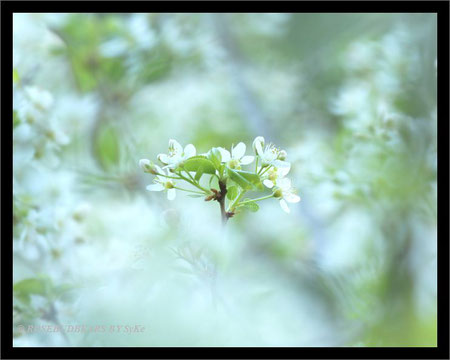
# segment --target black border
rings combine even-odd
[[[1,35],[3,55],[1,59],[1,72],[5,79],[1,84],[3,106],[1,128],[1,207],[2,211],[1,272],[2,289],[1,305],[2,315],[1,358],[235,358],[371,358],[422,358],[449,359],[449,199],[448,195],[449,173],[449,56],[449,1],[378,1],[358,2],[354,1],[336,2],[331,1],[305,2],[284,1],[276,2],[207,2],[157,1],[147,2],[133,1],[125,2],[77,1],[63,2],[1,1]],[[190,347],[172,347],[132,348],[128,347],[92,348],[80,347],[22,348],[12,347],[12,256],[12,149],[12,122],[7,120],[12,118],[12,88],[10,80],[12,76],[12,16],[13,12],[101,12],[105,13],[124,12],[317,12],[355,13],[359,12],[414,13],[437,13],[438,17],[438,315],[438,347],[391,347],[387,348],[377,347],[354,348],[346,347],[335,348],[327,347],[315,348],[311,347],[295,348],[269,347],[265,348],[242,347],[238,348]]]

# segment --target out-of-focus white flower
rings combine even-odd
[[[292,188],[291,180],[287,178],[283,178],[278,180],[277,185],[274,189],[274,196],[279,199],[281,208],[287,213],[290,213],[290,210],[286,202],[294,203],[298,203],[301,199],[296,193],[293,187]]]
[[[249,31],[266,36],[274,37],[279,36],[285,33],[287,29],[287,25],[292,14],[282,13],[251,13],[246,15],[247,21],[250,28]]]
[[[163,168],[169,168],[174,169],[178,167],[182,162],[196,155],[196,150],[193,144],[189,144],[184,148],[175,140],[170,138],[169,143],[169,154],[159,154],[157,158],[162,163],[167,166]]]
[[[273,144],[269,144],[263,149],[265,142],[264,138],[262,136],[258,136],[253,142],[253,146],[257,154],[262,162],[263,167],[271,165],[278,168],[285,167],[290,167],[290,163],[283,161],[287,155],[286,151],[278,149]]]
[[[195,46],[195,34],[190,33],[191,36],[186,36],[187,29],[183,27],[182,22],[180,17],[173,17],[165,20],[162,25],[161,34],[163,41],[177,54],[184,56],[190,53]]]
[[[274,167],[269,170],[264,176],[263,184],[267,187],[271,189],[272,188],[277,184],[277,180],[281,180],[283,178],[288,174],[290,170],[290,165],[289,167],[285,167],[277,168]]]
[[[55,142],[58,145],[65,145],[69,144],[70,140],[70,139],[65,132],[58,128],[53,124],[49,126],[51,127],[46,130],[45,134],[48,139]]]
[[[73,219],[78,222],[85,220],[89,213],[92,209],[92,207],[89,203],[83,202],[84,203],[80,203],[74,210],[72,214]]]
[[[146,14],[134,14],[130,16],[128,23],[128,28],[134,40],[138,46],[144,49],[149,49],[153,47],[158,43],[156,35],[154,31],[151,27],[148,18]]]
[[[351,69],[355,70],[366,69],[370,69],[376,64],[377,56],[377,45],[375,42],[365,41],[359,41],[351,44],[348,51],[346,55],[346,63]]]
[[[223,163],[227,163],[228,167],[235,169],[240,169],[240,165],[247,165],[253,162],[254,158],[253,156],[249,156],[245,155],[246,146],[242,141],[235,146],[231,148],[231,153],[225,149],[220,147],[218,148],[221,154]]]
[[[25,92],[30,101],[38,108],[41,110],[48,110],[51,106],[53,103],[53,96],[47,91],[42,89],[35,86],[29,86],[25,88]]]
[[[148,185],[146,188],[149,191],[167,191],[167,196],[168,200],[174,200],[176,196],[175,183],[175,182],[169,179],[162,176],[157,176],[154,180],[155,184]],[[170,175],[169,170],[167,170],[167,175]],[[161,172],[162,174],[162,169]]]
[[[354,83],[348,84],[342,88],[337,96],[331,101],[330,105],[330,109],[333,114],[340,115],[356,115],[363,114],[370,106],[370,87],[365,83],[354,82]]]
[[[101,54],[105,57],[110,57],[110,58],[122,56],[122,55],[127,54],[126,53],[128,49],[128,45],[126,41],[124,39],[120,38],[114,38],[112,39],[107,41],[100,45],[99,50]]]

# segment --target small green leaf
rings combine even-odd
[[[195,175],[195,180],[198,181],[199,181],[201,177],[204,173],[204,167],[202,166],[200,166],[197,171]]]
[[[45,285],[42,280],[35,278],[31,278],[20,281],[13,286],[13,290],[18,293],[38,294],[42,294],[41,295],[45,293]]]
[[[45,279],[33,278],[28,278],[30,279],[25,279],[14,284],[13,289],[14,295],[18,298],[24,302],[28,304],[30,301],[30,295],[38,295],[45,296],[47,293],[49,283]]]
[[[190,158],[184,162],[184,170],[191,172],[196,172],[200,170],[201,168],[202,173],[204,173],[215,174],[216,170],[212,161],[203,156],[195,156]]]
[[[207,156],[210,161],[211,159],[211,161],[218,170],[220,169],[221,165],[222,156],[219,150],[219,149],[214,147],[209,151]]]
[[[260,178],[257,174],[245,171],[231,169],[227,167],[227,172],[229,177],[237,184],[245,190],[250,190],[254,189],[263,190],[263,186],[261,182]]]
[[[248,202],[250,203],[246,203],[239,206],[240,208],[244,208],[252,212],[257,212],[259,209],[259,205],[257,203],[253,202]],[[245,201],[248,200],[252,200],[247,198],[243,200]]]
[[[239,191],[237,186],[232,186],[227,189],[227,198],[230,200],[234,200],[238,194]]]

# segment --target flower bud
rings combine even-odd
[[[279,160],[283,161],[285,160],[287,156],[287,152],[284,150],[280,150],[282,151],[279,151],[277,158]]]
[[[260,136],[259,136],[254,139],[252,146],[256,154],[257,152],[258,154],[258,149],[261,150],[263,149],[265,145],[265,141],[264,137]]]
[[[158,174],[158,172],[155,166],[150,160],[146,159],[141,159],[139,162],[139,166],[141,167],[144,172],[154,174],[154,175]]]

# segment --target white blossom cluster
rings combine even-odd
[[[176,140],[169,140],[169,154],[158,154],[157,159],[164,165],[162,169],[148,159],[140,159],[139,164],[143,171],[155,175],[154,184],[147,186],[148,191],[166,191],[168,200],[174,200],[176,196],[176,189],[201,196],[204,195],[206,200],[214,200],[221,201],[223,196],[227,194],[229,188],[234,187],[235,193],[227,195],[230,203],[227,213],[234,214],[235,210],[242,206],[246,207],[256,205],[254,202],[273,197],[279,200],[281,208],[286,212],[290,212],[287,202],[295,203],[301,201],[292,185],[291,180],[285,177],[289,172],[291,164],[285,160],[287,156],[286,151],[278,149],[273,143],[265,145],[265,139],[261,136],[257,136],[253,142],[254,155],[245,155],[246,146],[243,142],[231,147],[231,151],[221,147],[213,148],[205,154],[197,155],[195,145],[189,144],[183,148]],[[257,190],[262,188],[262,184],[272,190],[272,194],[261,198],[240,201],[248,190]],[[212,180],[216,179],[221,190],[205,187],[200,184],[200,179],[205,172],[210,175],[209,184]],[[196,187],[196,190],[179,187],[177,181],[182,181]],[[253,172],[242,170],[242,166],[247,166],[256,161]]]

